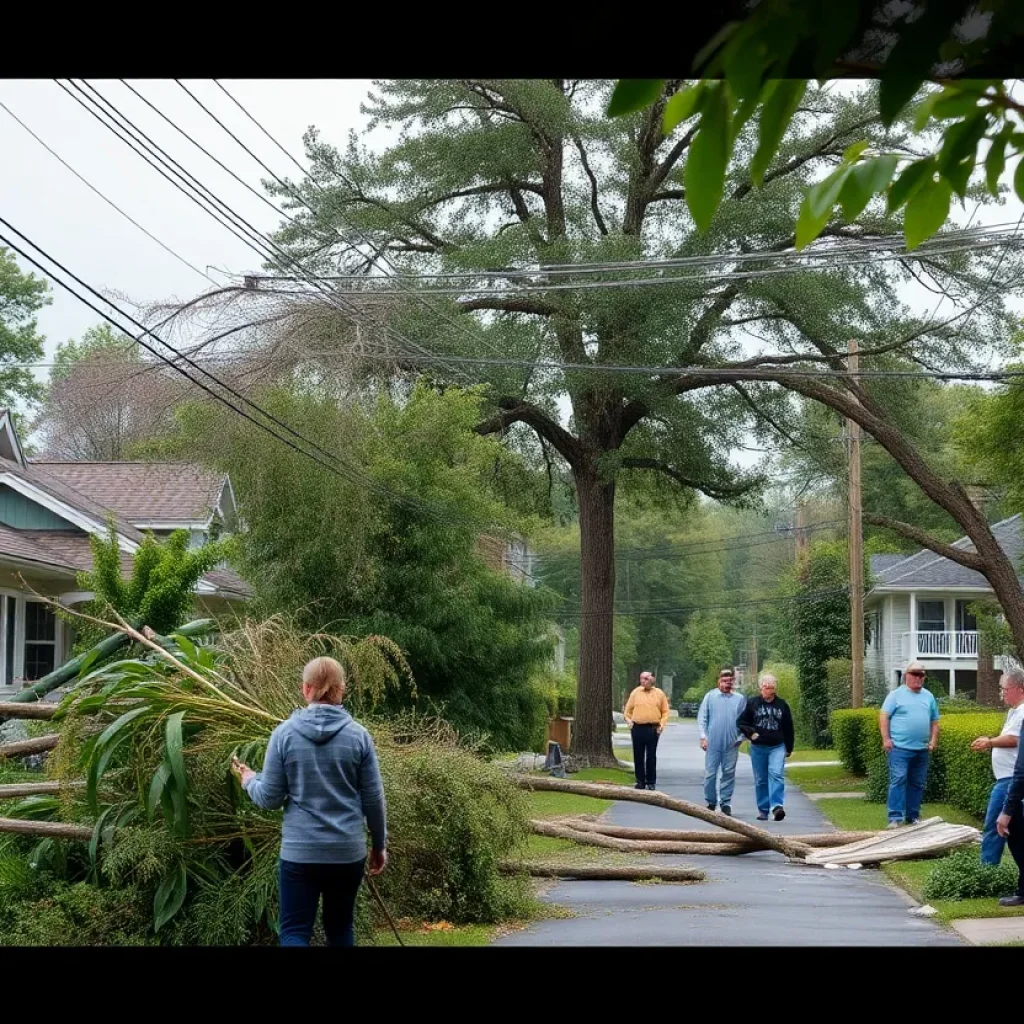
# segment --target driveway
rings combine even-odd
[[[573,910],[575,917],[540,922],[497,941],[498,946],[695,945],[799,945],[803,946],[904,945],[953,946],[964,944],[954,933],[931,921],[910,916],[913,901],[875,869],[833,871],[788,863],[781,855],[768,851],[735,857],[709,856],[651,858],[656,863],[692,864],[706,871],[706,881],[689,885],[564,881],[549,890],[545,899]],[[696,723],[687,721],[667,727],[659,745],[658,789],[672,796],[702,804],[703,755],[699,747]],[[707,824],[661,808],[626,802],[614,804],[606,816],[613,824],[651,828],[714,828]],[[833,831],[811,801],[791,785],[787,785],[785,821],[765,823],[774,831],[791,834]],[[749,758],[741,754],[732,806],[735,816],[755,823],[756,811]]]

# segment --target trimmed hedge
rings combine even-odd
[[[930,802],[943,801],[980,818],[984,815],[993,781],[990,754],[970,751],[970,741],[982,735],[998,735],[1006,716],[1000,712],[960,713],[958,708],[955,714],[941,719],[938,747],[932,756],[924,798]],[[888,766],[878,727],[878,709],[841,709],[831,715],[831,728],[837,753],[850,774],[866,776],[866,798],[873,802],[885,802],[888,788]]]

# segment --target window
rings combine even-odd
[[[918,632],[942,632],[946,631],[945,612],[945,601],[919,601],[918,606]]]
[[[972,602],[961,600],[957,600],[956,605],[956,630],[959,632],[970,632],[977,631],[977,621],[975,616],[968,610],[969,606]]]
[[[56,666],[56,618],[49,606],[37,601],[25,601],[25,633],[23,678],[27,681],[35,681],[53,671]]]

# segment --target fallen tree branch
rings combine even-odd
[[[0,704],[0,719],[14,718],[19,719],[49,719],[56,713],[58,705],[54,703],[42,703],[28,704],[6,701]]]
[[[644,803],[675,811],[708,822],[762,844],[766,848],[775,850],[788,857],[801,858],[812,850],[809,846],[771,833],[688,801],[676,799],[656,791],[639,790],[610,784],[577,782],[541,776],[530,776],[510,773],[509,778],[518,787],[529,790],[559,792],[606,800]]]
[[[680,854],[684,855],[705,854],[737,855],[755,850],[754,845],[746,842],[716,842],[704,843],[661,841],[645,841],[610,837],[595,831],[584,831],[544,821],[530,821],[530,827],[534,834],[568,840],[581,845],[599,847],[629,853]]]
[[[689,882],[704,881],[705,873],[699,869],[679,867],[645,867],[641,868],[614,866],[502,862],[498,865],[502,873],[511,874],[526,873],[535,877],[587,880],[599,880]]]
[[[54,734],[0,745],[0,758],[7,758],[20,757],[40,753],[54,749],[59,742],[60,738],[59,734]]]
[[[67,789],[78,789],[85,786],[85,781],[76,781],[65,783],[57,781],[48,781],[33,783],[19,783],[0,785],[0,800],[12,799],[40,795],[56,795]]]
[[[569,817],[546,820],[579,831],[595,833],[615,838],[642,841],[646,840],[703,844],[714,844],[726,842],[754,848],[757,844],[738,835],[725,837],[711,831],[703,830],[648,829],[610,825],[600,821]],[[792,835],[787,837],[790,841],[803,843],[814,848],[838,847],[851,843],[873,838],[881,833],[871,831],[844,832]]]
[[[0,833],[11,833],[37,837],[87,841],[91,841],[93,834],[93,828],[68,823],[4,818],[0,818]]]

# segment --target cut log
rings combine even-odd
[[[11,701],[0,702],[0,719],[49,719],[56,713],[58,705],[51,703],[15,703]]]
[[[704,880],[706,874],[699,869],[679,867],[654,867],[646,868],[593,865],[581,865],[503,862],[500,866],[502,873],[515,874],[526,873],[535,877],[587,880],[649,881],[658,880],[665,882],[695,882]]]
[[[578,830],[551,822],[534,820],[530,822],[531,831],[539,835],[568,840],[578,844],[614,850],[627,853],[641,853],[683,855],[709,854],[735,855],[754,851],[754,846],[748,843],[729,842],[703,843],[661,841],[643,841],[614,838],[595,832]]]
[[[916,825],[889,832],[883,832],[871,839],[830,850],[817,850],[806,857],[806,863],[815,865],[876,863],[933,856],[951,849],[978,841],[980,834],[974,827],[948,824],[936,816]]]
[[[47,781],[35,783],[17,783],[0,785],[0,800],[17,799],[39,795],[57,795],[65,789],[78,789],[86,786],[84,781],[75,781],[68,783],[64,783],[57,781]]]
[[[741,836],[732,834],[724,836],[715,831],[699,830],[647,829],[611,825],[597,820],[596,816],[582,816],[550,819],[545,820],[580,831],[590,832],[621,839],[710,844],[730,842],[753,848],[757,845]],[[871,831],[856,832],[838,832],[787,836],[791,841],[804,843],[814,848],[835,847],[876,837],[880,833]]]
[[[606,800],[636,802],[657,806],[703,820],[762,844],[766,848],[775,850],[791,858],[801,858],[812,849],[805,844],[794,842],[782,836],[768,832],[731,817],[709,810],[704,806],[670,797],[657,791],[638,790],[628,787],[606,784],[579,782],[542,776],[530,776],[510,773],[509,778],[520,788],[539,791],[560,792]]]
[[[27,756],[52,750],[58,745],[60,738],[59,733],[0,745],[0,758],[11,758]]]
[[[0,818],[0,833],[10,833],[45,838],[55,838],[72,840],[91,841],[93,834],[93,828],[68,823],[4,818]]]

